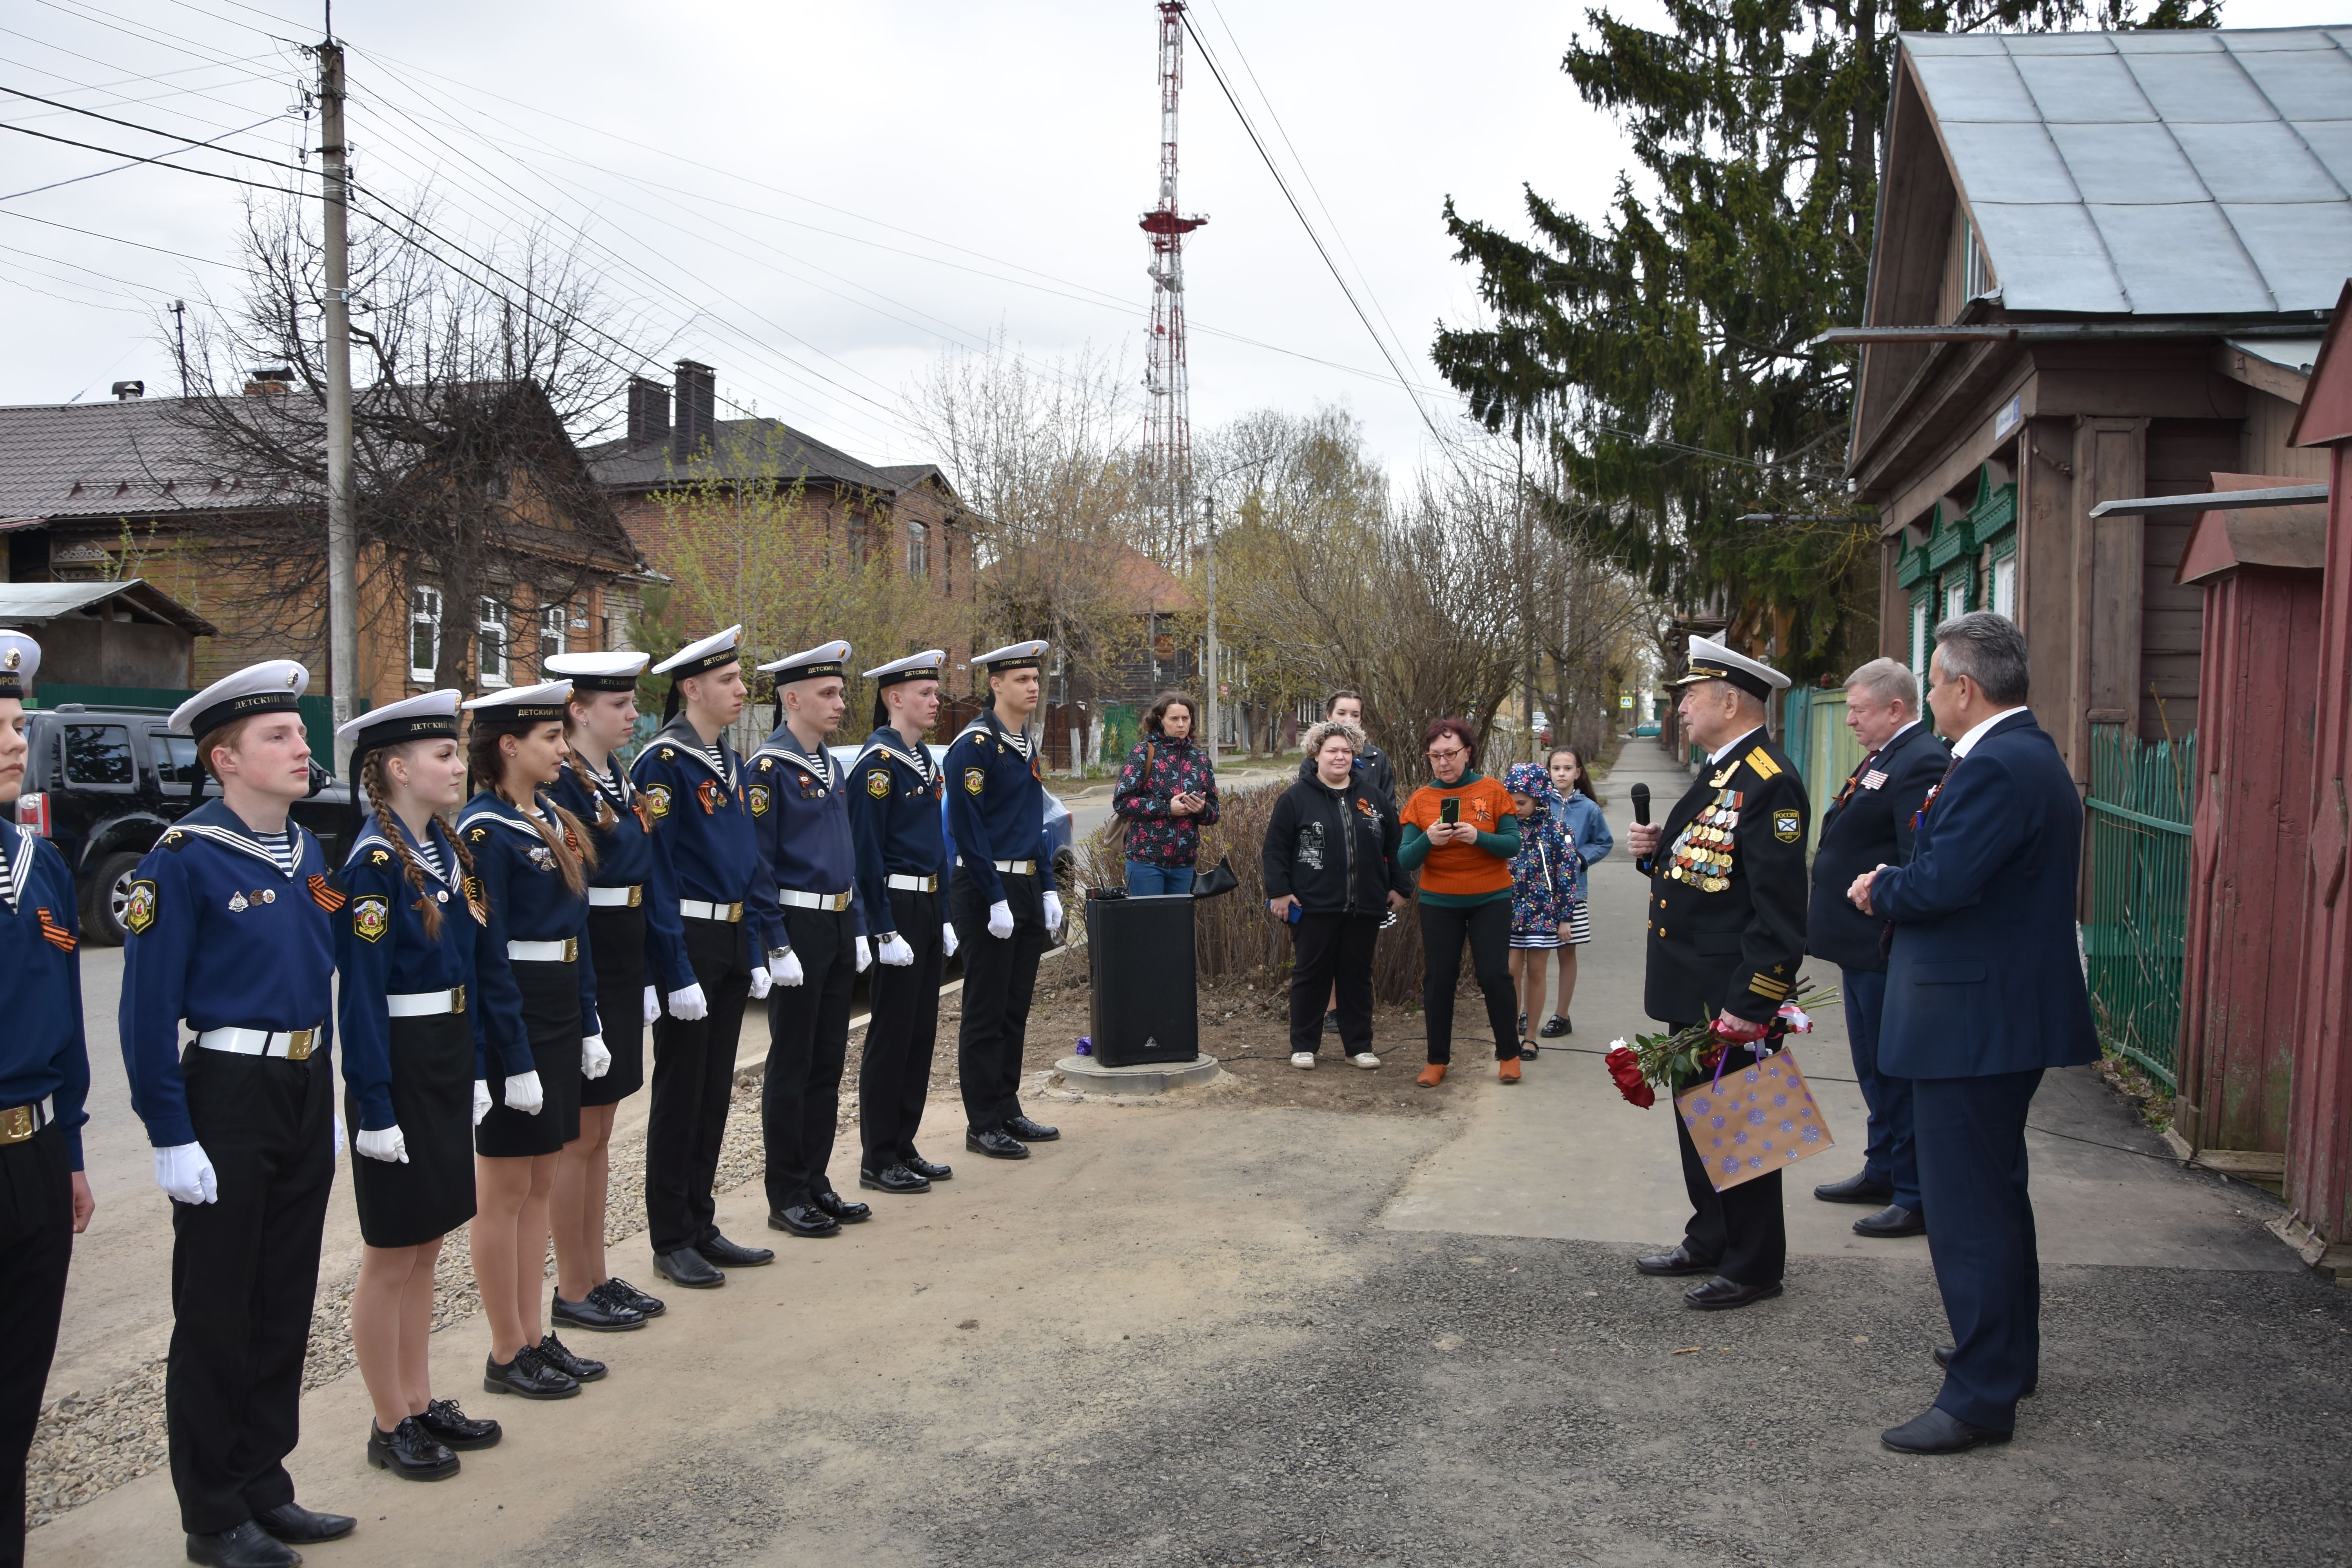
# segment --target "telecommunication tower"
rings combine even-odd
[[[1185,0],[1158,0],[1160,26],[1159,76],[1162,101],[1159,200],[1139,222],[1150,239],[1151,260],[1149,271],[1155,287],[1148,347],[1145,457],[1147,470],[1172,514],[1180,517],[1190,479],[1189,384],[1183,291],[1182,248],[1184,237],[1208,222],[1206,215],[1182,216],[1178,208],[1178,111],[1181,78]]]

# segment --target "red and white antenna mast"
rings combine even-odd
[[[1159,76],[1162,100],[1161,143],[1158,204],[1139,220],[1152,249],[1150,272],[1155,286],[1148,348],[1145,468],[1172,510],[1182,507],[1190,489],[1189,383],[1183,294],[1182,247],[1184,236],[1209,221],[1205,216],[1181,216],[1178,206],[1178,111],[1181,78],[1185,0],[1158,0],[1160,26]],[[1176,537],[1182,537],[1182,519],[1178,517]]]

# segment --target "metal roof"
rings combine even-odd
[[[2263,29],[1947,35],[1906,33],[1903,41],[2009,310],[2138,314],[2258,313],[2332,308],[2352,266],[2352,26]]]
[[[2252,357],[2261,359],[2307,378],[2313,373],[2323,340],[2317,335],[2304,337],[2269,339],[2234,336],[2224,339],[2227,345]],[[2347,258],[2347,271],[2352,271],[2352,258]]]
[[[0,523],[112,517],[278,504],[289,498],[229,472],[198,425],[186,416],[184,400],[160,398],[103,403],[0,407]]]
[[[158,620],[181,626],[198,636],[215,635],[215,625],[194,613],[141,578],[114,581],[0,583],[0,624],[39,626],[68,615],[87,611],[100,604],[119,597]]]
[[[907,482],[772,418],[755,417],[716,422],[710,451],[683,467],[674,464],[667,440],[633,447],[625,437],[583,448],[582,455],[597,480],[607,488],[624,489],[667,489],[709,479],[803,479],[857,487],[894,497]]]

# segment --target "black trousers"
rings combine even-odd
[[[1336,984],[1339,1034],[1345,1054],[1351,1055],[1371,1051],[1372,963],[1380,925],[1379,915],[1360,913],[1304,913],[1292,928],[1294,955],[1289,994],[1290,1040],[1292,1052],[1318,1053],[1324,1002]]]
[[[918,1153],[915,1144],[925,1108],[935,1048],[944,950],[940,894],[893,889],[888,895],[898,933],[914,951],[914,963],[908,966],[876,965],[869,973],[870,1016],[865,1037],[859,1085],[862,1169],[874,1173]]]
[[[852,988],[856,973],[856,916],[849,910],[830,911],[785,907],[782,911],[788,940],[804,972],[800,986],[775,985],[767,998],[771,1044],[763,1076],[761,1106],[766,1194],[772,1213],[812,1203],[817,1193],[833,1190],[828,1172],[839,1112],[839,1085],[844,1071]]]
[[[64,1131],[52,1123],[24,1142],[0,1146],[0,1566],[17,1568],[24,1561],[26,1467],[59,1329],[72,1244],[70,1158]]]
[[[336,1166],[332,1146],[333,1073],[326,1052],[301,1061],[208,1050],[190,1045],[182,1055],[188,1109],[196,1136],[217,1175],[217,1201],[194,1205],[172,1202],[173,1330],[164,1393],[170,1466],[185,1532],[208,1533],[228,1530],[295,1499],[294,1483],[281,1462],[299,1439],[299,1403],[320,1262],[323,1220]]]
[[[1785,1267],[1786,1243],[1781,1171],[1777,1169],[1718,1194],[1679,1113],[1672,1117],[1676,1131],[1686,1190],[1694,1212],[1685,1227],[1685,1249],[1694,1258],[1712,1265],[1717,1274],[1743,1286],[1764,1286],[1780,1281]],[[1755,1053],[1742,1047],[1727,1053],[1724,1069],[1727,1073],[1755,1063]],[[1686,1023],[1668,1024],[1669,1033],[1691,1026]],[[1684,1082],[1676,1092],[1692,1086]]]
[[[1018,1098],[1026,1026],[1040,961],[1049,941],[1044,921],[1042,884],[1037,877],[1000,874],[1014,922],[1012,937],[998,939],[987,931],[989,902],[966,872],[959,867],[950,886],[950,909],[963,963],[964,985],[959,1043],[959,1069],[969,1129],[974,1132],[995,1129],[1023,1111]]]
[[[652,1249],[658,1254],[697,1246],[717,1236],[712,1189],[731,1097],[738,1040],[751,982],[750,954],[743,926],[738,922],[689,919],[684,921],[686,948],[691,968],[708,1000],[708,1016],[701,1020],[679,1020],[665,1011],[654,1026],[655,1068],[646,1137],[646,1206]]]
[[[1450,1064],[1454,1017],[1462,951],[1466,941],[1471,952],[1474,973],[1483,994],[1497,1060],[1518,1055],[1516,987],[1508,969],[1511,905],[1508,898],[1468,907],[1436,906],[1424,899],[1418,904],[1424,947],[1423,1006],[1429,1063]]]

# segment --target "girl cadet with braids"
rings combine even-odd
[[[439,1480],[459,1469],[455,1451],[491,1447],[502,1436],[498,1422],[469,1419],[454,1401],[432,1398],[428,1356],[436,1263],[444,1237],[476,1214],[472,1129],[479,1115],[473,1095],[479,1010],[473,996],[478,922],[465,893],[471,867],[460,845],[436,818],[463,801],[466,765],[457,743],[459,692],[448,689],[381,707],[342,726],[371,814],[342,869],[347,900],[335,923],[346,1118],[353,1131],[352,1181],[364,1247],[351,1305],[354,1349],[374,1410],[365,1450],[369,1464],[408,1479]]]
[[[476,950],[485,1041],[489,1056],[476,1100],[498,1099],[476,1128],[478,1211],[471,1233],[476,1275],[494,1340],[483,1379],[486,1390],[542,1399],[571,1397],[607,1371],[604,1363],[572,1354],[551,1330],[542,1333],[538,1296],[550,1239],[550,1201],[561,1149],[579,1137],[582,1081],[601,1076],[611,1064],[599,1030],[592,947],[588,935],[587,869],[595,854],[583,824],[541,792],[556,780],[568,750],[562,730],[571,683],[556,681],[472,700],[468,760],[478,792],[459,815],[458,837],[472,857],[484,927]]]
[[[632,737],[638,717],[633,692],[650,657],[640,652],[556,655],[542,661],[543,673],[572,681],[565,721],[570,752],[551,795],[588,826],[595,863],[587,891],[589,929],[610,1070],[583,1085],[580,1136],[564,1146],[558,1163],[551,1210],[561,1270],[550,1314],[555,1325],[603,1331],[635,1329],[666,1310],[663,1301],[607,1273],[604,1236],[609,1181],[609,1138],[618,1103],[645,1084],[644,1033],[659,1015],[658,993],[666,992],[674,1016],[704,1017],[708,1003],[688,960],[677,892],[666,860],[655,854],[650,805],[614,753]]]

